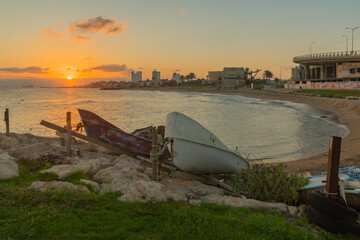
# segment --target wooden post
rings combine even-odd
[[[340,158],[341,142],[342,138],[341,137],[331,136],[330,139],[329,153],[328,160],[328,166],[326,184],[326,191],[325,196],[330,199],[335,200],[338,198],[339,189],[338,182],[339,180],[338,175]]]
[[[67,155],[69,158],[71,155],[71,112],[67,112],[66,116],[67,128],[67,137],[66,141]]]
[[[158,148],[158,135],[156,127],[155,126],[152,130],[152,149],[151,153],[153,154],[157,153],[159,149]],[[154,181],[158,181],[159,166],[158,162],[158,158],[154,159],[152,159],[153,161],[153,179]]]
[[[6,135],[8,136],[10,131],[9,128],[9,110],[7,107],[4,113],[4,119],[6,126]]]

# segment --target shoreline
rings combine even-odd
[[[340,158],[340,167],[351,166],[360,166],[360,101],[354,100],[304,96],[304,95],[289,94],[287,90],[280,90],[276,92],[272,91],[246,89],[228,90],[185,88],[180,88],[153,88],[133,89],[136,90],[170,92],[190,92],[205,93],[229,95],[240,95],[245,97],[262,99],[263,100],[274,100],[287,101],[306,104],[319,109],[321,111],[331,112],[337,115],[340,123],[347,127],[349,132],[344,139],[343,137]],[[327,171],[328,155],[327,151],[309,158],[305,158],[293,161],[286,162],[282,163],[286,165],[285,169],[289,172],[296,173],[307,171],[314,175]]]

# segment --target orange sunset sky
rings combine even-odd
[[[68,82],[72,84],[83,83],[96,80],[130,80],[130,71],[143,71],[143,79],[151,78],[151,71],[156,70],[161,71],[161,78],[170,78],[175,71],[185,75],[193,71],[197,77],[205,78],[209,70],[220,70],[224,67],[248,67],[252,69],[270,70],[278,77],[285,79],[290,77],[293,57],[297,55],[308,54],[311,42],[312,52],[345,51],[346,39],[342,34],[347,34],[351,46],[351,32],[345,28],[360,25],[359,9],[360,1],[356,0],[337,1],[333,0],[306,0],[302,1],[286,0],[260,0],[246,1],[234,0],[214,1],[210,0],[182,1],[149,0],[123,1],[117,0],[97,1],[65,0],[61,1],[35,0],[0,0],[0,27],[1,31],[0,46],[0,80],[22,79],[45,79],[50,82],[61,84]],[[354,49],[360,49],[360,30],[354,32]],[[71,76],[71,81],[66,79]]]

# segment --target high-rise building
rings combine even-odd
[[[174,80],[178,83],[182,82],[180,74],[176,73],[174,73],[172,77],[172,80]]]
[[[156,71],[153,71],[152,74],[152,80],[160,80],[160,72]]]
[[[131,82],[138,82],[142,81],[142,73],[143,72],[139,71],[135,73],[133,70],[131,73]]]

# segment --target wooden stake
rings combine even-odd
[[[4,113],[4,119],[6,126],[6,135],[8,136],[10,132],[9,127],[9,110],[7,107]]]
[[[339,180],[338,175],[340,158],[341,142],[342,138],[341,137],[331,136],[330,139],[329,153],[328,160],[328,166],[326,184],[326,191],[325,196],[330,199],[335,200],[338,198],[339,190],[338,184]]]
[[[156,128],[154,127],[152,130],[152,149],[151,154],[153,154],[157,153],[159,149],[158,140],[158,133]],[[153,179],[154,181],[158,181],[159,166],[158,162],[158,158],[157,157],[154,161],[153,159]]]
[[[66,116],[67,128],[67,137],[66,141],[67,155],[69,158],[71,155],[71,112],[67,112]]]

